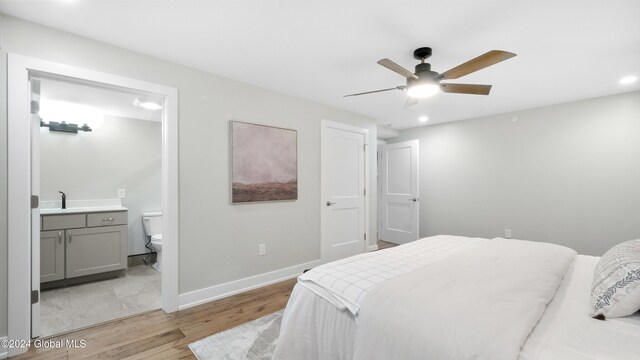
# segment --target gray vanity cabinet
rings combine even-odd
[[[128,239],[127,220],[127,211],[42,215],[41,250],[41,283],[57,280],[67,279],[117,270],[125,269],[127,265]]]
[[[58,231],[44,231],[40,233],[40,266],[41,282],[51,281],[64,279],[65,275],[65,255],[64,230]]]

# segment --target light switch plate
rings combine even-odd
[[[120,199],[124,199],[126,196],[126,190],[124,189],[118,189],[118,198]]]

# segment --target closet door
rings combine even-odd
[[[419,140],[405,141],[386,145],[382,157],[380,172],[383,178],[382,196],[379,201],[383,201],[383,208],[382,213],[378,215],[381,220],[382,233],[380,235],[382,240],[398,244],[402,244],[419,239],[419,167],[418,154]]]

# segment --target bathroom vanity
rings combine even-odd
[[[125,269],[127,265],[128,237],[127,222],[127,209],[120,206],[94,207],[63,209],[41,209],[40,260],[41,283],[71,279],[92,275],[105,273]]]

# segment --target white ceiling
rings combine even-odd
[[[1,12],[256,85],[373,117],[382,125],[391,124],[398,128],[418,126],[418,116],[428,115],[433,123],[478,117],[640,89],[640,82],[624,87],[617,80],[626,75],[640,75],[640,0],[481,1],[477,0],[421,1],[340,1],[336,0],[310,1],[112,1],[68,0],[64,1],[0,1]],[[404,111],[404,94],[398,91],[344,99],[345,94],[403,85],[403,78],[376,64],[377,60],[387,57],[410,69],[416,64],[411,51],[420,46],[431,46],[435,54],[429,59],[435,71],[442,72],[489,50],[498,49],[518,53],[517,57],[460,79],[456,82],[494,84],[490,96],[440,94]]]

